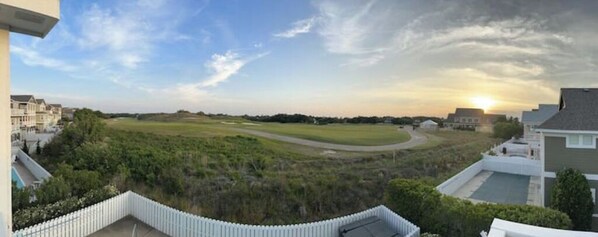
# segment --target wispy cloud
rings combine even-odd
[[[148,61],[151,56],[156,44],[163,42],[189,39],[189,37],[177,32],[176,29],[178,24],[176,11],[172,10],[166,0],[145,0],[136,2],[119,2],[119,6],[118,10],[103,8],[96,4],[94,4],[81,15],[80,20],[81,35],[77,43],[84,49],[95,50],[100,50],[104,49],[106,53],[104,61],[112,60],[124,67],[131,69],[137,68],[140,64]]]
[[[312,17],[310,18],[304,19],[297,21],[292,24],[292,28],[289,29],[285,31],[273,34],[274,37],[283,38],[292,38],[298,36],[296,35],[302,34],[309,33],[316,22],[317,18],[316,17]]]
[[[267,55],[269,53],[263,53],[245,57],[233,51],[228,51],[223,54],[213,54],[210,60],[209,60],[204,63],[204,67],[209,71],[209,75],[198,82],[190,83],[181,83],[171,88],[160,89],[158,90],[154,89],[142,88],[145,92],[167,94],[171,97],[181,99],[190,102],[197,102],[203,100],[210,95],[209,88],[213,88],[228,80],[235,75],[246,65],[251,62]]]
[[[65,62],[60,60],[49,57],[44,56],[39,53],[33,49],[30,48],[20,47],[12,45],[10,47],[10,51],[21,59],[26,65],[33,66],[39,66],[57,70],[69,72],[77,69],[76,67]]]

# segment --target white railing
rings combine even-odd
[[[592,232],[588,232],[565,230],[548,228],[529,225],[513,222],[503,220],[495,218],[492,223],[490,231],[488,237],[597,237],[598,233]]]
[[[484,170],[506,173],[522,175],[535,176],[541,176],[541,161],[518,157],[511,157],[491,156],[483,153]]]
[[[483,153],[483,159],[473,164],[436,187],[438,191],[446,195],[451,195],[480,172],[484,170],[504,173],[533,176],[541,176],[541,161],[517,157],[509,157],[491,156]]]
[[[439,192],[446,195],[450,195],[456,192],[457,190],[483,170],[483,161],[478,161],[465,169],[456,175],[452,177],[436,187]]]
[[[125,193],[107,200],[72,213],[23,229],[13,233],[13,237],[40,237],[83,236],[87,236],[127,216],[130,212],[128,199],[130,193]]]
[[[25,111],[24,109],[20,109],[12,108],[11,111],[11,116],[23,116],[25,115]]]
[[[215,220],[183,212],[166,206],[129,191],[125,193],[105,201],[76,212],[15,232],[13,236],[20,237],[29,236],[33,237],[42,236],[85,236],[95,232],[129,215],[133,216],[156,229],[170,236],[192,236],[215,237],[227,236],[246,237],[260,236],[293,237],[311,236],[318,237],[338,237],[339,226],[374,216],[378,217],[402,236],[409,237],[419,237],[421,229],[383,206],[379,206],[365,211],[346,216],[324,221],[311,223],[279,226],[263,226],[238,224]]]
[[[19,160],[33,175],[37,180],[45,180],[53,176],[34,160],[20,149],[18,149],[17,156]]]

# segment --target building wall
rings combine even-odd
[[[545,136],[545,172],[557,172],[564,168],[572,168],[580,170],[582,173],[591,174],[598,174],[598,149],[588,149],[566,148],[566,137],[553,137]]]
[[[0,174],[2,174],[2,178],[0,178],[0,214],[6,225],[0,226],[0,228],[7,228],[9,233],[11,233],[12,223],[12,218],[11,183],[9,176],[11,171],[11,146],[10,137],[11,131],[10,112],[10,104],[5,102],[10,101],[10,70],[9,37],[9,32],[1,27],[0,28],[0,96],[5,103],[0,103],[0,130]]]

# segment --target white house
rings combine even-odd
[[[425,122],[420,123],[420,128],[427,130],[437,130],[438,128],[438,123],[437,123],[433,121],[428,119],[429,120],[423,121]]]

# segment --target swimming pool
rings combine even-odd
[[[18,188],[23,188],[25,186],[23,181],[18,174],[18,173],[14,167],[12,167],[12,173],[11,171],[12,180],[15,181]]]

